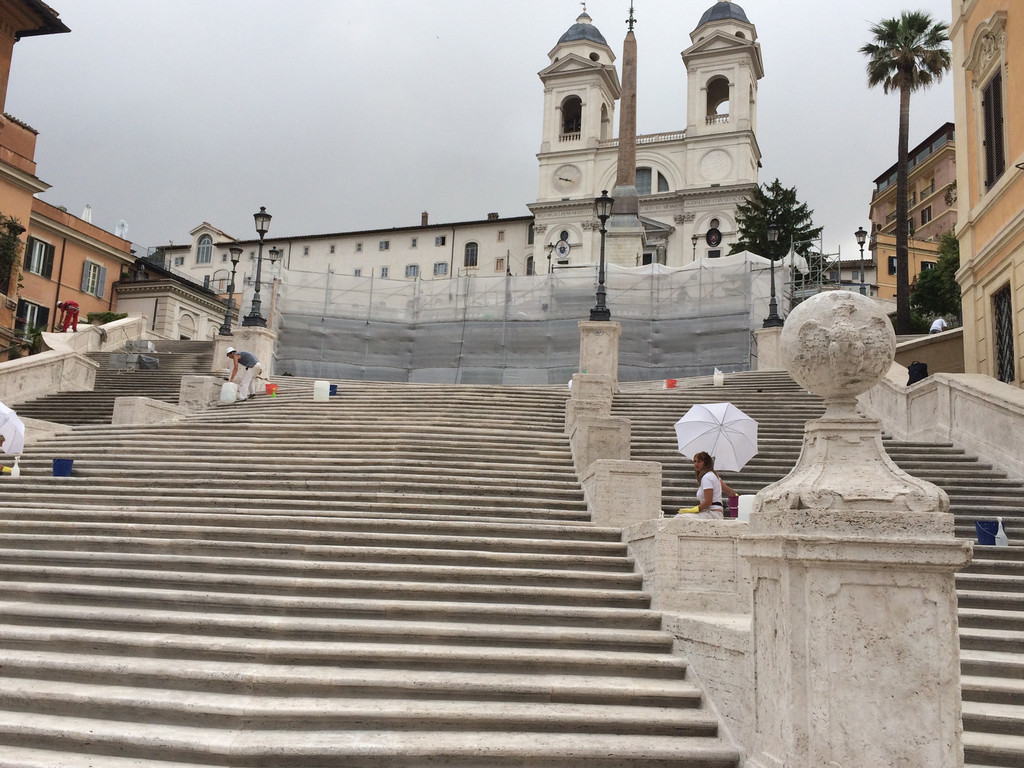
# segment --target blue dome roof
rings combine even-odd
[[[593,25],[591,17],[584,12],[580,14],[576,21],[559,39],[558,44],[583,40],[587,40],[607,47],[607,43],[605,39],[598,29]]]
[[[736,20],[746,23],[750,23],[741,7],[735,3],[724,0],[720,0],[705,12],[698,23],[698,27],[709,22],[729,20]]]

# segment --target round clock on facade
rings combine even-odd
[[[705,154],[700,163],[700,168],[702,176],[706,179],[712,181],[716,181],[724,178],[732,171],[732,159],[728,153],[719,149],[714,149]]]
[[[582,174],[579,168],[574,165],[567,164],[559,167],[555,170],[552,180],[554,188],[560,192],[578,192]]]

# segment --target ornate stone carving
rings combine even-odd
[[[802,454],[790,475],[758,493],[756,522],[752,515],[752,530],[781,530],[850,535],[880,535],[888,537],[952,536],[952,522],[947,494],[934,484],[909,476],[895,465],[883,449],[880,422],[861,417],[856,411],[856,397],[874,386],[890,368],[895,350],[895,336],[889,320],[871,299],[848,291],[831,291],[817,295],[798,306],[788,317],[781,337],[782,359],[795,381],[825,400],[826,410],[822,418],[807,423]]]

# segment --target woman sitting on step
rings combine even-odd
[[[729,496],[737,495],[717,474],[714,470],[714,459],[706,452],[695,453],[693,460],[695,475],[698,482],[697,498],[698,502],[696,507],[678,509],[680,514],[691,514],[695,517],[705,519],[724,519],[724,506],[723,493]]]

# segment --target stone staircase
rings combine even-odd
[[[187,374],[208,374],[211,370],[213,347],[212,341],[154,341],[156,351],[146,354],[159,360],[159,368],[154,370],[112,370],[110,364],[112,352],[93,352],[86,355],[99,364],[93,390],[55,393],[18,405],[17,410],[22,417],[52,420],[69,425],[110,424],[116,398],[120,396],[142,396],[177,404],[181,376]]]
[[[959,609],[965,754],[967,766],[1024,766],[1024,484],[948,444],[908,443],[885,439],[887,453],[904,471],[942,487],[948,494],[957,537],[975,539],[974,521],[1002,516],[1011,547],[975,546],[973,563],[956,577]],[[678,454],[673,425],[694,403],[730,401],[759,422],[759,453],[741,472],[721,474],[738,493],[751,494],[787,475],[799,456],[805,420],[819,417],[823,410],[819,399],[802,390],[784,373],[729,373],[722,387],[714,387],[710,377],[682,382],[684,388],[659,391],[633,389],[615,397],[612,414],[631,418],[632,458],[663,463],[663,508],[669,512],[694,503],[696,486],[691,463]]]
[[[478,766],[735,767],[740,761],[649,601],[617,531],[590,524],[562,428],[566,393],[563,389],[346,384],[328,403],[312,402],[312,381],[279,377],[279,396],[219,407],[177,423],[120,427],[85,425],[31,445],[20,478],[0,481],[0,659],[0,765],[20,768],[106,766]],[[72,477],[52,477],[50,458],[74,458]]]

